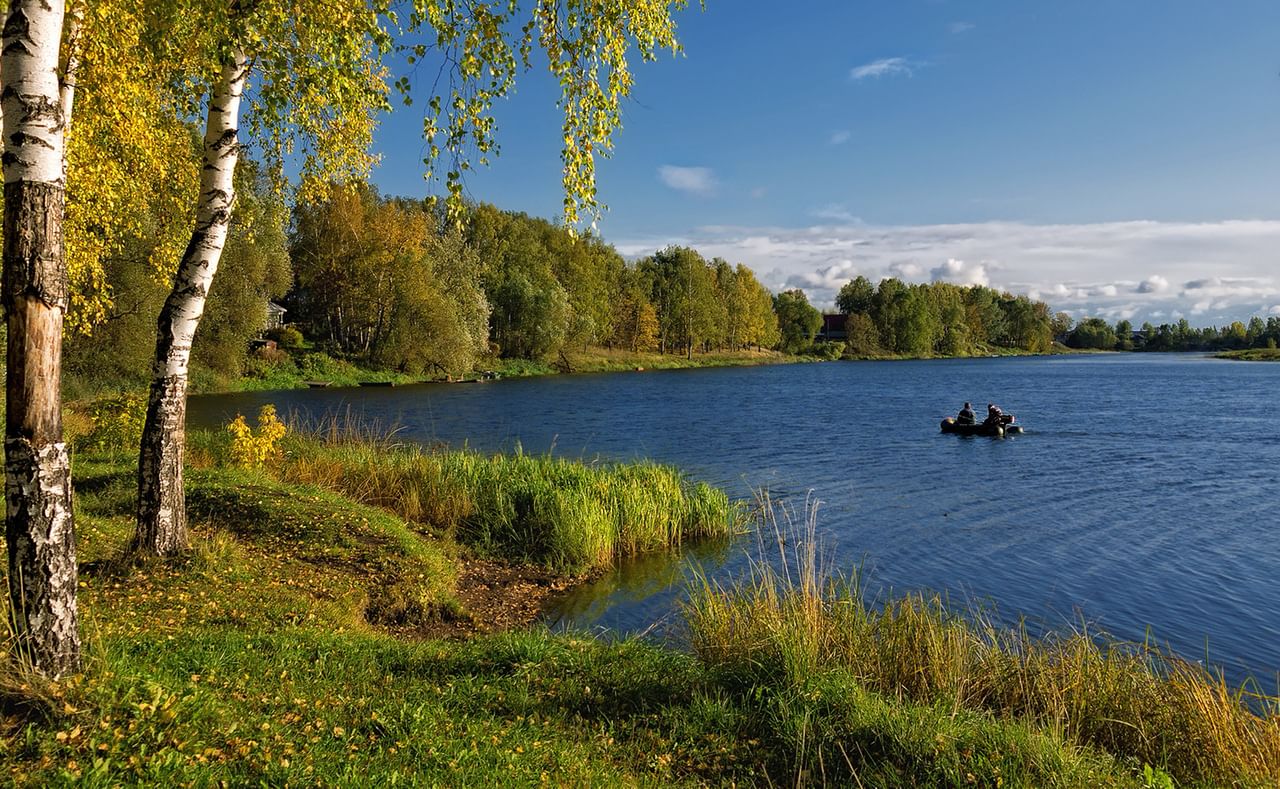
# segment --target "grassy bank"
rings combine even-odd
[[[746,521],[744,509],[719,489],[690,481],[672,467],[647,462],[585,464],[550,456],[488,455],[470,451],[438,452],[411,445],[397,445],[392,438],[348,440],[343,432],[331,429],[320,434],[291,436],[276,469],[279,476],[290,483],[313,484],[387,510],[484,553],[514,561],[532,563],[570,574],[593,573],[637,554],[672,549],[692,540],[728,537],[742,530]]]
[[[788,537],[802,558],[789,574],[761,572],[739,587],[697,586],[686,611],[694,652],[536,629],[457,641],[423,640],[432,623],[473,616],[460,601],[459,562],[471,548],[567,567],[583,567],[633,551],[663,548],[733,520],[722,499],[657,466],[587,467],[545,458],[442,455],[400,448],[366,433],[361,443],[336,435],[286,438],[284,459],[267,470],[231,468],[224,436],[193,435],[188,487],[195,550],[177,562],[121,561],[132,528],[133,484],[130,454],[76,452],[77,507],[88,667],[83,677],[51,685],[9,669],[0,674],[0,765],[18,785],[525,785],[543,783],[582,785],[1163,786],[1170,775],[1181,785],[1272,785],[1280,775],[1275,719],[1261,719],[1204,671],[1148,651],[1073,636],[1041,641],[953,614],[935,599],[910,598],[873,610],[852,585],[827,584],[818,572],[812,532]],[[582,518],[611,544],[580,539]]]
[[[770,350],[748,350],[699,353],[693,355],[648,353],[595,347],[568,351],[561,358],[541,360],[517,359],[482,359],[476,371],[460,378],[468,380],[495,374],[500,378],[525,377],[571,373],[594,373],[753,366],[821,361],[817,356],[792,355]],[[289,353],[282,352],[271,362],[253,358],[242,377],[230,377],[203,370],[193,371],[192,386],[194,392],[207,393],[305,388],[309,382],[323,382],[336,387],[350,387],[365,383],[384,383],[401,384],[454,380],[442,374],[411,375],[367,365],[359,360],[336,358],[319,351],[306,350]],[[968,358],[1091,353],[1057,344],[1046,354],[1035,354],[999,346],[981,346]],[[119,382],[114,385],[95,382],[71,382],[68,390],[77,397],[90,397],[141,386],[140,382]],[[916,357],[883,354],[872,356],[844,357],[848,360],[894,360],[954,357]]]
[[[995,345],[979,344],[969,356],[910,356],[893,354],[857,355],[844,357],[856,361],[890,361],[959,358],[1021,357],[1032,356],[1049,356],[1096,353],[1102,353],[1102,351],[1071,348],[1055,341],[1048,351],[1041,353]]]
[[[1280,349],[1268,348],[1254,348],[1241,350],[1227,351],[1215,354],[1215,358],[1248,361],[1280,361]]]
[[[401,384],[448,380],[444,374],[411,375],[364,364],[358,360],[337,358],[318,351],[303,350],[273,354],[271,362],[252,357],[243,376],[229,377],[198,370],[193,373],[193,391],[205,393],[303,388],[310,382],[320,381],[339,387],[375,382]],[[563,359],[541,360],[513,359],[487,359],[480,362],[475,373],[462,378],[473,378],[495,372],[501,377],[523,377],[573,372],[619,372],[623,371],[759,365],[811,361],[810,357],[791,356],[774,351],[744,351],[696,354],[690,359],[682,355],[634,353],[603,348],[567,351]],[[97,394],[100,389],[81,386],[75,388],[77,394]]]
[[[279,351],[270,361],[251,357],[243,375],[236,377],[218,375],[206,370],[193,370],[192,383],[194,392],[205,393],[306,388],[308,382],[325,382],[333,386],[356,386],[362,383],[383,382],[402,384],[419,382],[423,377],[410,376],[391,370],[385,370],[348,360],[334,357],[319,351],[304,350],[292,352]]]
[[[681,370],[699,368],[744,368],[748,366],[775,364],[793,364],[798,361],[815,361],[813,356],[794,356],[777,351],[751,350],[731,351],[714,351],[709,354],[649,354],[645,352],[620,351],[615,348],[586,348],[586,350],[565,351],[564,359],[547,362],[532,362],[521,360],[503,360],[496,369],[502,375],[538,375],[552,373],[622,373],[633,370]]]
[[[434,785],[633,785],[818,783],[837,780],[846,767],[812,760],[796,743],[839,725],[853,767],[866,785],[949,785],[971,773],[990,785],[997,767],[1009,785],[1141,786],[1135,772],[1111,757],[988,715],[899,702],[869,691],[814,685],[797,692],[739,687],[699,657],[630,641],[614,642],[534,630],[456,642],[417,640],[415,619],[461,615],[450,589],[453,547],[388,513],[313,486],[282,483],[265,473],[212,467],[193,470],[190,481],[195,549],[178,562],[121,563],[117,558],[129,537],[130,475],[122,461],[77,459],[85,628],[90,658],[84,676],[52,685],[9,671],[0,676],[0,765],[17,785],[384,785],[394,782]]]
[[[1024,630],[997,627],[979,611],[956,612],[939,596],[912,595],[877,605],[865,597],[856,580],[826,576],[819,566],[812,525],[802,534],[787,533],[787,541],[802,547],[771,564],[757,563],[749,580],[728,590],[703,580],[686,607],[694,650],[708,670],[729,686],[766,692],[803,708],[806,729],[794,729],[798,716],[792,712],[791,740],[798,760],[826,764],[837,782],[854,782],[858,764],[848,758],[848,741],[878,723],[878,704],[897,711],[911,710],[928,733],[922,740],[968,742],[985,780],[998,775],[1013,779],[1023,760],[1041,764],[1043,753],[1056,760],[1064,747],[1105,755],[1124,767],[1154,766],[1181,785],[1273,785],[1280,780],[1280,699],[1229,689],[1221,678],[1199,664],[1181,660],[1153,646],[1122,643],[1084,629],[1036,640]],[[973,782],[959,768],[947,771],[946,783]]]

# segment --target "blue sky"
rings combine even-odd
[[[679,20],[686,55],[640,66],[614,159],[600,163],[599,194],[608,207],[599,231],[629,256],[678,241],[750,266],[773,288],[803,287],[817,303],[829,303],[841,283],[856,274],[988,284],[1034,295],[1079,315],[1221,322],[1253,313],[1280,312],[1280,2],[1257,0],[1088,0],[1070,3],[940,0],[781,3],[758,0],[708,0],[707,11],[687,10]],[[559,117],[554,84],[538,71],[525,75],[515,96],[498,107],[502,157],[467,181],[471,197],[552,218],[560,207]],[[421,195],[431,188],[421,180],[420,115],[411,107],[388,117],[376,140],[384,161],[373,179],[387,193]]]

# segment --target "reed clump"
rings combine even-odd
[[[746,520],[743,506],[718,489],[691,481],[672,467],[648,462],[587,464],[549,456],[523,454],[489,455],[467,450],[442,451],[396,442],[393,431],[379,432],[368,427],[349,433],[329,425],[309,434],[292,431],[276,473],[289,483],[310,484],[333,490],[363,503],[390,510],[405,519],[453,536],[458,541],[508,559],[536,563],[561,572],[587,573],[603,569],[626,557],[677,547],[688,541],[728,536],[741,530]]]
[[[1126,763],[1162,769],[1179,783],[1274,785],[1280,777],[1280,699],[1260,693],[1252,685],[1232,690],[1220,675],[1149,643],[1126,643],[1086,628],[1035,638],[1024,627],[1001,627],[983,610],[957,611],[939,595],[911,594],[876,606],[855,579],[845,581],[826,572],[816,547],[813,509],[800,529],[773,504],[761,507],[782,548],[776,559],[756,562],[746,581],[729,589],[702,578],[696,583],[685,610],[694,649],[703,662],[733,687],[776,690],[800,688],[835,670],[849,678],[857,690],[906,704],[942,706],[1025,724],[1075,745],[1099,749]]]

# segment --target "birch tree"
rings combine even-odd
[[[433,62],[438,67],[424,119],[429,179],[445,161],[449,212],[455,221],[461,217],[463,173],[497,152],[492,103],[510,92],[518,71],[530,69],[535,45],[545,54],[548,70],[561,87],[565,221],[576,224],[582,211],[597,215],[594,157],[608,154],[621,119],[621,104],[633,87],[630,56],[652,59],[661,48],[678,51],[673,11],[686,5],[686,0],[572,0],[494,1],[416,0],[403,6],[379,0],[357,3],[307,2],[171,0],[164,24],[211,32],[213,42],[194,48],[209,52],[221,70],[209,83],[203,168],[194,233],[177,269],[172,292],[159,318],[151,388],[139,462],[136,549],[162,555],[181,552],[189,544],[182,486],[185,404],[191,346],[218,263],[235,199],[230,174],[239,150],[240,104],[247,102],[250,137],[263,146],[267,160],[300,154],[304,200],[310,186],[331,177],[366,171],[374,110],[386,107],[381,57],[392,51],[393,40],[412,66]],[[395,83],[408,102],[413,96],[411,79],[403,76]],[[167,29],[167,40],[182,40]]]
[[[3,99],[6,191],[4,299],[8,336],[6,532],[10,566],[10,625],[19,649],[37,671],[56,676],[75,668],[79,654],[75,601],[76,565],[70,478],[61,432],[60,393],[62,328],[86,333],[104,316],[111,297],[101,262],[138,231],[141,201],[151,201],[161,213],[170,213],[164,199],[169,189],[180,187],[191,158],[188,133],[167,97],[174,63],[118,57],[120,52],[140,52],[146,10],[125,0],[73,1],[69,3],[13,2],[3,16],[5,45],[0,64]],[[83,119],[71,135],[73,105]]]
[[[372,160],[368,153],[375,111],[386,107],[386,88],[378,56],[390,41],[381,23],[383,7],[314,2],[176,3],[168,22],[191,31],[191,40],[218,63],[218,71],[208,76],[200,184],[195,203],[195,225],[174,276],[172,288],[159,315],[152,376],[138,468],[137,528],[133,548],[163,556],[183,552],[189,544],[183,488],[186,398],[192,345],[225,244],[235,200],[234,174],[241,148],[242,103],[247,105],[250,130],[277,174],[287,156],[298,155],[306,185],[326,178],[366,174]],[[258,85],[249,93],[251,74]]]
[[[62,230],[65,211],[64,98],[69,106],[75,83],[61,84],[59,59],[65,11],[63,0],[12,0],[4,26],[0,73],[4,134],[4,209],[3,293],[7,330],[7,357],[5,453],[6,531],[9,559],[10,622],[19,652],[40,672],[55,677],[78,668],[80,655],[76,600],[77,573],[69,455],[63,438],[60,399],[60,367],[63,320],[69,297]]]
[[[188,547],[182,486],[182,472],[186,392],[191,346],[227,236],[234,197],[234,174],[239,152],[237,134],[239,107],[249,69],[249,60],[242,49],[237,46],[228,53],[208,104],[199,199],[196,206],[195,229],[174,278],[173,288],[159,315],[155,358],[139,464],[137,544],[162,556],[177,553]]]

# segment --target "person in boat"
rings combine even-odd
[[[976,425],[976,414],[969,402],[965,402],[957,417],[957,424],[964,425]]]
[[[986,419],[983,424],[989,426],[998,426],[1002,424],[1002,420],[1003,414],[1001,409],[993,403],[988,403],[988,414]]]

